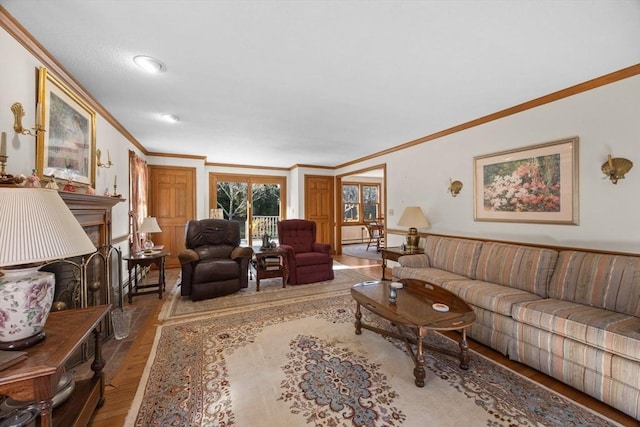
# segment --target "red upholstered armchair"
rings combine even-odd
[[[316,243],[316,224],[312,221],[297,219],[279,221],[277,225],[280,247],[286,250],[288,254],[288,264],[289,284],[298,285],[334,279],[333,260],[330,254],[331,247],[328,243]]]

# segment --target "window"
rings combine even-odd
[[[380,217],[380,188],[379,184],[360,183],[344,183],[342,186],[342,204],[343,210],[342,223],[362,223],[375,220]]]

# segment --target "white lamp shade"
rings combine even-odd
[[[162,231],[159,226],[155,217],[144,217],[141,225],[137,232],[141,233],[153,233],[162,232]]]
[[[94,252],[96,248],[82,227],[56,190],[41,188],[0,188],[0,267],[21,265],[44,262],[56,259],[68,258],[83,255]]]
[[[429,222],[425,215],[420,207],[416,206],[410,206],[406,207],[399,220],[397,225],[402,226],[420,228],[425,228],[430,226]]]

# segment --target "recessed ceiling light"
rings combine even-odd
[[[161,117],[164,121],[172,123],[175,123],[179,121],[179,120],[178,116],[171,114],[162,114]]]
[[[146,71],[150,73],[160,73],[166,71],[166,66],[160,61],[152,57],[148,56],[139,55],[134,57],[134,62],[140,67]]]

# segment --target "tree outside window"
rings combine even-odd
[[[342,185],[342,197],[343,215],[342,219],[343,223],[362,223],[375,220],[380,217],[380,186],[377,184],[346,183]]]

